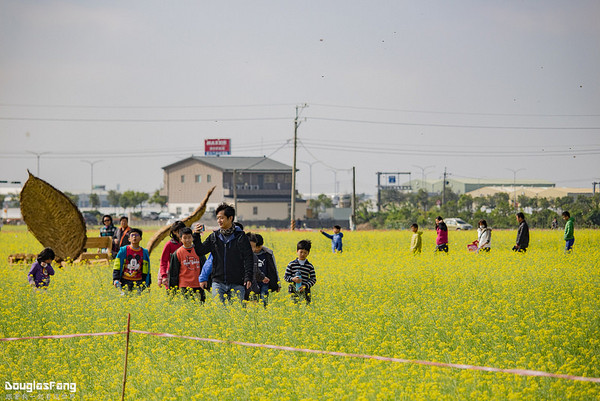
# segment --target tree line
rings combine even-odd
[[[146,203],[159,205],[161,208],[166,206],[168,201],[168,197],[160,195],[159,190],[155,191],[151,197],[148,193],[129,190],[122,193],[115,190],[110,190],[107,194],[107,200],[110,206],[117,208],[118,206],[124,210],[129,209],[133,211],[137,210],[142,211],[142,205]],[[89,206],[94,209],[101,206],[100,198],[95,192],[89,195]],[[20,207],[20,200],[18,196],[13,196],[7,203],[6,207]],[[68,192],[63,192],[75,205],[79,205],[79,195]],[[6,198],[4,195],[0,195],[0,205],[3,204]]]
[[[396,190],[385,190],[381,192],[381,205],[379,211],[373,211],[375,205],[370,201],[359,202],[356,215],[356,222],[377,229],[407,229],[413,222],[425,227],[434,225],[435,218],[440,215],[445,218],[461,218],[476,227],[479,220],[485,219],[489,226],[497,228],[515,228],[515,214],[520,211],[524,213],[530,226],[536,228],[550,228],[554,218],[558,218],[559,226],[563,225],[560,215],[563,211],[568,210],[578,226],[594,228],[600,227],[600,194],[589,196],[565,197],[552,199],[544,198],[533,198],[522,195],[517,198],[516,208],[508,193],[498,193],[493,195],[476,197],[464,194],[459,195],[446,188],[443,205],[441,194],[432,196],[422,189],[414,193],[407,193]]]

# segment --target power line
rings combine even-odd
[[[103,105],[79,105],[57,104],[22,104],[0,103],[0,107],[40,108],[50,108],[54,109],[59,108],[88,109],[199,109],[222,108],[242,108],[265,107],[284,107],[294,106],[295,104],[278,103],[268,104],[250,104],[228,105],[182,105],[178,106],[168,105],[159,106],[141,105],[137,106],[133,105],[128,106],[126,105],[117,106]]]
[[[527,130],[600,130],[600,126],[596,127],[561,127],[537,126],[539,127],[531,126],[503,126],[481,125],[442,124],[426,123],[418,123],[398,122],[386,121],[364,120],[334,118],[322,117],[305,117],[309,120],[314,120],[338,122],[355,123],[367,124],[388,125],[415,126],[449,128],[464,128],[487,129]]]
[[[463,157],[467,156],[474,157],[484,157],[488,158],[505,157],[529,157],[568,156],[573,156],[578,155],[583,156],[600,154],[600,149],[575,151],[554,151],[533,153],[531,152],[490,152],[487,148],[485,155],[480,152],[465,152],[425,150],[409,150],[376,148],[356,147],[338,144],[334,145],[321,144],[311,145],[313,149],[332,151],[349,152],[363,153],[420,156],[434,156]]]
[[[33,108],[66,109],[142,109],[167,109],[172,110],[183,109],[181,110],[190,109],[256,108],[267,107],[294,107],[297,103],[276,103],[254,104],[233,104],[229,105],[225,104],[215,105],[159,105],[155,106],[149,105],[87,105],[65,104],[43,104],[21,103],[0,103],[0,107]],[[309,104],[318,107],[374,111],[394,112],[424,114],[456,115],[479,116],[529,117],[600,117],[600,114],[554,114],[532,113],[495,113],[473,112],[447,111],[426,110],[394,108],[359,106],[316,103]]]
[[[519,149],[530,148],[537,150],[546,151],[546,149],[559,148],[565,150],[565,146],[573,147],[573,145],[519,145]],[[489,146],[462,144],[460,145],[444,145],[442,149],[460,149],[471,148],[489,151]],[[368,147],[373,145],[374,141],[352,141],[344,140],[342,144],[350,144],[363,146],[363,145]],[[329,142],[321,140],[304,139],[303,141],[309,144],[317,144],[315,145],[323,144],[336,145],[340,142]],[[385,142],[377,141],[376,144],[387,149],[391,147],[401,146],[397,143]],[[600,148],[600,143],[596,144],[591,144],[578,144],[577,148],[588,149],[596,147]],[[511,154],[515,148],[515,145],[493,145],[493,149],[503,148],[510,149]],[[401,144],[402,148],[423,148],[424,144]],[[425,145],[429,148],[432,146]]]
[[[319,162],[329,169],[337,171],[350,171],[353,169],[342,169],[333,167],[328,164],[322,160],[316,157],[304,144],[300,139],[299,141],[300,145],[304,148],[307,153],[316,161]]]
[[[411,113],[430,114],[457,115],[482,116],[498,116],[521,117],[599,117],[600,114],[538,114],[530,113],[532,114],[506,113],[489,113],[467,112],[434,111],[430,110],[399,109],[391,108],[384,108],[368,107],[344,105],[324,104],[314,103],[310,105],[316,106],[347,109],[376,111],[397,112]]]
[[[97,122],[140,123],[155,123],[188,122],[225,122],[248,121],[260,121],[283,120],[290,120],[290,117],[264,117],[242,118],[175,118],[153,119],[138,119],[116,118],[98,119],[100,118],[49,118],[17,117],[0,117],[0,120],[9,121],[34,121],[57,122]]]
[[[46,159],[66,159],[86,157],[119,158],[157,157],[164,156],[184,156],[192,154],[203,155],[205,149],[197,148],[174,148],[176,149],[152,150],[142,150],[118,152],[104,152],[100,151],[88,152],[75,151],[69,152],[53,152],[43,157]],[[253,144],[240,144],[244,151],[263,150],[274,150],[269,156],[289,145],[289,139],[282,144],[276,143],[264,146]],[[21,159],[28,156],[28,152],[20,152],[4,153],[0,153],[0,158],[9,159]]]

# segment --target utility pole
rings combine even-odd
[[[381,187],[380,178],[382,173],[381,172],[377,172],[377,211],[379,212],[381,209]]]
[[[237,170],[235,169],[234,168],[233,173],[232,179],[234,202],[234,208],[237,214],[238,213],[239,213],[237,206]]]
[[[416,165],[412,165],[415,167],[419,168],[421,171],[421,188],[424,189],[428,192],[427,189],[425,189],[425,185],[426,171],[427,169],[435,167],[436,166],[432,165],[424,167]]]
[[[514,207],[516,211],[517,209],[517,205],[516,186],[516,176],[517,172],[518,172],[526,169],[524,168],[516,169],[512,169],[508,168],[506,169],[513,172],[513,191],[514,195],[513,197]]]
[[[318,160],[311,163],[303,161],[299,161],[297,162],[305,164],[309,166],[309,199],[311,199],[311,201],[313,197],[312,184],[312,167],[314,164],[321,163],[321,161],[318,161]]]
[[[43,155],[51,153],[49,152],[40,152],[26,151],[36,156],[37,158],[37,176],[39,179],[40,175],[40,157]]]
[[[444,170],[443,179],[443,183],[442,200],[442,207],[445,203],[445,199],[446,185],[447,171],[445,166]]]
[[[296,116],[294,120],[294,147],[293,156],[292,179],[291,201],[290,218],[290,229],[293,230],[295,229],[295,219],[296,197],[296,180],[297,158],[297,130],[301,123],[299,120],[299,116],[304,108],[309,107],[306,103],[301,106],[296,106]]]
[[[352,170],[352,190],[351,207],[352,211],[351,218],[351,225],[350,229],[353,231],[355,230],[356,222],[356,179],[355,168],[353,165]]]
[[[89,164],[91,168],[91,189],[90,194],[94,193],[93,192],[94,187],[93,182],[93,178],[94,164],[104,161],[102,160],[90,161],[86,160],[82,160],[80,161]]]

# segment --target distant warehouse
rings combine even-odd
[[[202,200],[210,188],[217,186],[207,207],[207,213],[212,213],[218,204],[224,201],[233,205],[237,201],[237,214],[240,221],[265,220],[282,220],[290,218],[292,167],[265,157],[199,156],[192,156],[164,167],[164,186],[161,194],[168,196],[168,211],[177,215],[191,212]],[[303,218],[306,214],[306,202],[297,198],[296,216]],[[234,187],[234,171],[236,176]]]
[[[446,181],[446,187],[450,189],[455,193],[460,194],[466,194],[484,187],[505,187],[515,185],[519,187],[528,187],[551,188],[555,187],[555,184],[549,181],[542,180],[510,179],[488,179],[466,178],[448,178]],[[443,180],[426,180],[412,179],[409,184],[415,192],[422,188],[429,193],[441,193],[443,189],[444,184]]]

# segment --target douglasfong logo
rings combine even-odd
[[[49,381],[51,382],[38,382],[34,380],[33,382],[5,382],[5,390],[11,390],[31,392],[36,391],[49,391],[51,390],[68,391],[72,393],[75,393],[77,389],[76,383],[68,383]]]

